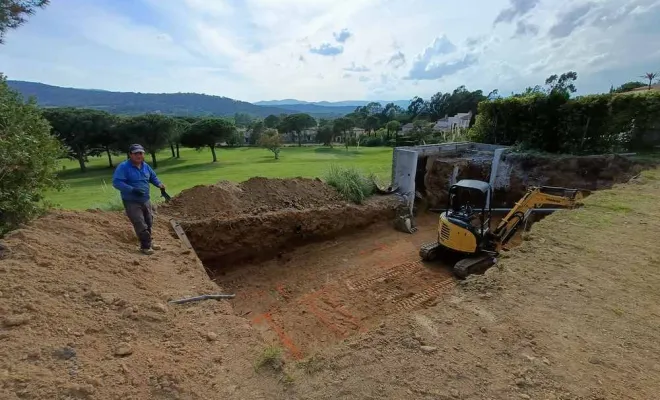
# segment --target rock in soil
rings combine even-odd
[[[130,355],[133,353],[133,350],[129,343],[120,343],[115,349],[114,354],[115,356],[122,357]]]
[[[420,350],[423,352],[428,354],[433,353],[437,351],[437,347],[431,346],[420,346]]]
[[[3,325],[6,327],[15,327],[23,325],[28,323],[30,319],[29,315],[23,314],[19,314],[21,315],[16,315],[8,316],[3,319]]]
[[[60,348],[56,349],[52,352],[54,357],[59,359],[66,360],[70,359],[76,356],[76,350],[68,346],[67,346]]]

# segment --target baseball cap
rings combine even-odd
[[[136,153],[140,152],[145,153],[145,151],[142,145],[138,144],[132,144],[129,149],[129,152],[132,153]]]

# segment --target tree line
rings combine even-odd
[[[126,153],[131,143],[140,143],[150,155],[153,167],[158,167],[157,152],[169,146],[173,157],[179,157],[179,146],[198,148],[210,147],[214,163],[218,160],[215,150],[218,143],[230,140],[237,130],[232,121],[222,118],[173,117],[159,114],[147,114],[127,117],[114,115],[104,111],[88,109],[68,108],[48,108],[41,111],[44,118],[50,123],[51,133],[62,142],[69,158],[78,160],[81,171],[86,171],[86,163],[90,156],[99,156],[105,153],[110,167],[114,166],[113,155]]]

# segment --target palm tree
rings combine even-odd
[[[649,80],[648,89],[651,90],[651,88],[653,81],[658,75],[657,73],[649,72],[648,72],[644,75],[640,77],[645,78]]]

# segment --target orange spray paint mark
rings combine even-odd
[[[311,313],[316,316],[319,321],[323,323],[326,327],[332,331],[337,335],[341,337],[347,337],[347,332],[339,327],[335,324],[331,322],[329,318],[322,312],[310,301],[307,305],[308,308]]]
[[[303,355],[301,351],[295,345],[292,340],[285,332],[283,328],[276,323],[274,321],[270,312],[263,314],[263,318],[267,321],[271,329],[277,334],[280,341],[290,352],[294,359],[302,359]]]

